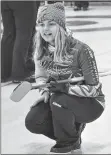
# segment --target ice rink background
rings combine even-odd
[[[2,154],[39,154],[44,153],[49,154],[50,149],[52,145],[56,142],[42,135],[38,135],[30,133],[25,127],[24,122],[25,117],[31,105],[34,103],[38,96],[37,90],[30,91],[25,97],[25,98],[18,103],[12,102],[9,97],[13,90],[17,85],[13,84],[7,86],[1,87],[1,127],[2,131],[1,132],[1,148]],[[98,66],[99,72],[103,72],[107,74],[111,73],[111,6],[90,6],[89,11],[82,11],[76,12],[70,7],[66,7],[67,24],[74,32],[73,36],[87,44],[94,50]],[[94,122],[87,125],[82,135],[82,146],[81,153],[84,154],[88,153],[91,154],[101,154],[99,153],[110,154],[111,152],[111,97],[110,93],[111,89],[111,75],[110,75],[99,78],[103,84],[103,91],[106,97],[106,107],[104,112],[100,118]],[[95,24],[90,24],[82,25],[87,22],[95,22]],[[69,23],[71,22],[73,21],[73,24]]]

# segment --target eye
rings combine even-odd
[[[39,26],[43,27],[45,25],[43,23],[39,23]]]

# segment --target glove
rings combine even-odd
[[[57,80],[52,77],[50,75],[47,81],[47,83],[50,83],[51,81],[55,81]]]
[[[57,83],[57,81],[50,81],[50,86],[48,88],[50,93],[51,92],[58,93],[56,92],[68,93],[68,85],[64,83]]]

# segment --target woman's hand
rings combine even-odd
[[[42,94],[43,99],[44,97],[44,102],[47,103],[49,98],[49,93],[50,92],[46,91]]]
[[[49,92],[47,91],[45,91],[38,99],[31,107],[31,108],[34,107],[39,103],[43,101],[43,102],[47,103],[49,98]]]

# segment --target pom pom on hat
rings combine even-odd
[[[39,8],[37,18],[37,23],[41,23],[42,21],[49,20],[54,21],[62,27],[63,27],[65,31],[66,29],[65,22],[66,24],[65,17],[65,9],[63,4],[59,2],[57,2],[57,3],[45,5]]]

